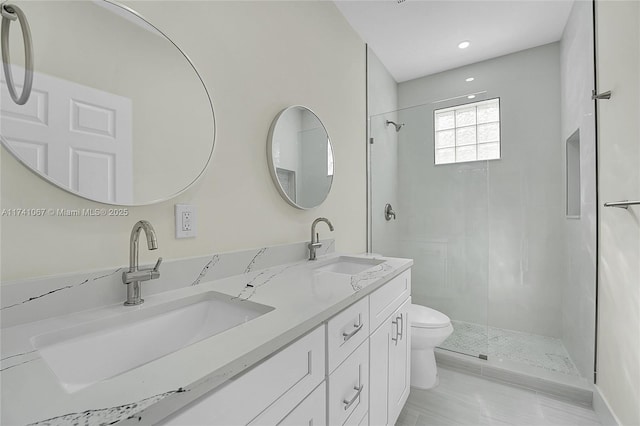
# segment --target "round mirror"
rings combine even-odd
[[[302,209],[310,209],[318,206],[325,200],[331,188],[334,172],[334,159],[332,146],[327,131],[318,117],[308,108],[301,106],[291,106],[279,113],[273,121],[269,133],[267,151],[268,162],[271,174],[278,191],[287,202],[293,206]]]
[[[22,10],[31,32],[33,59],[33,85],[28,101],[22,106],[10,100],[6,75],[2,73],[0,125],[0,138],[5,148],[30,169],[53,184],[82,197],[107,204],[140,205],[166,200],[185,190],[201,176],[212,156],[215,132],[215,126],[212,103],[203,81],[186,55],[165,35],[131,9],[106,1],[15,1],[10,3]],[[8,35],[9,67],[19,94],[25,71],[25,39],[21,27],[22,20],[11,21]]]

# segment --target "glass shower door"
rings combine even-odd
[[[440,347],[447,350],[482,358],[488,355],[487,311],[489,230],[488,225],[488,170],[486,161],[435,165],[434,111],[442,106],[432,103],[370,117],[370,251],[388,256],[414,259],[412,274],[412,293],[413,303],[433,308],[447,315],[452,321],[454,332]],[[384,215],[390,204],[396,216]]]

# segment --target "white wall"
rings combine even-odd
[[[565,219],[566,233],[566,259],[567,263],[566,276],[562,288],[562,334],[563,342],[580,373],[589,380],[593,379],[595,342],[596,244],[596,153],[594,103],[591,99],[591,91],[594,87],[593,26],[592,2],[575,1],[560,44],[562,102],[561,150],[566,159],[566,140],[578,129],[580,134],[580,218]],[[566,161],[563,164],[563,174],[566,170]]]
[[[628,211],[614,208],[605,208],[599,204],[600,229],[599,233],[597,377],[596,383],[621,425],[640,425],[640,313],[640,206],[630,207]],[[599,194],[601,202],[640,199],[640,98],[640,1],[597,1],[596,6],[596,19],[598,82],[598,91],[612,90],[612,99],[598,101],[598,124]]]
[[[390,203],[397,212],[398,206],[397,168],[398,136],[393,126],[386,126],[386,120],[397,121],[398,93],[398,84],[369,47],[368,52],[368,90],[369,136],[374,138],[374,143],[368,145],[371,175],[370,184],[370,201],[372,212],[370,225],[372,229],[370,251],[391,255],[395,254],[395,245],[398,221],[385,221],[384,214],[385,204]]]
[[[360,252],[366,250],[365,91],[365,46],[331,2],[217,2],[167,2],[127,1],[131,6],[169,35],[189,56],[201,73],[214,101],[217,124],[217,139],[212,164],[202,180],[186,193],[168,202],[150,206],[130,208],[128,217],[2,217],[1,266],[2,281],[128,264],[128,244],[131,227],[139,219],[149,219],[158,233],[159,250],[153,254],[141,249],[141,262],[151,263],[160,255],[168,259],[307,240],[311,223],[317,216],[325,216],[334,223],[337,251]],[[282,200],[271,179],[266,160],[266,140],[269,127],[275,115],[285,107],[301,103],[315,111],[325,124],[333,140],[336,168],[332,190],[323,206],[310,211],[296,210]],[[94,208],[103,206],[70,195],[37,178],[2,149],[1,208]],[[198,237],[179,241],[174,238],[174,203],[193,203],[198,208]]]
[[[554,43],[399,84],[399,108],[426,105],[407,110],[405,114],[415,116],[400,133],[399,160],[401,212],[406,220],[401,226],[401,237],[411,249],[406,253],[418,251],[413,277],[414,294],[422,292],[423,303],[445,312],[455,319],[478,322],[487,321],[493,326],[557,337],[561,336],[561,289],[565,279],[566,253],[564,243],[564,178],[562,174],[563,154],[560,141],[560,66],[559,43]],[[502,158],[495,161],[438,166],[433,166],[433,109],[443,106],[431,102],[480,91],[487,91],[486,98],[500,97]],[[420,268],[419,257],[429,263]],[[476,79],[470,83],[464,81],[470,75]],[[420,130],[411,137],[412,127]]]

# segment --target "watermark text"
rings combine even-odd
[[[57,208],[3,208],[1,211],[1,217],[42,217],[46,216],[55,217],[102,217],[109,216],[113,217],[122,216],[128,216],[130,211],[126,208],[87,208],[79,209]]]

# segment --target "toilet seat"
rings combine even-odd
[[[446,315],[433,309],[420,305],[412,304],[410,308],[410,316],[409,316],[412,327],[423,328],[443,328],[450,325],[450,318]]]

